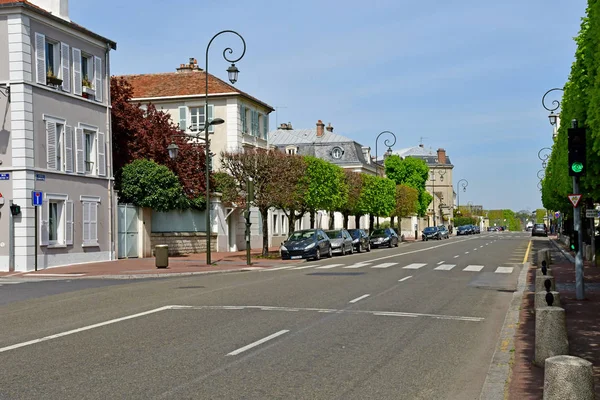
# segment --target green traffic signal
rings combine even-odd
[[[580,162],[576,162],[571,165],[572,172],[578,173],[582,172],[583,168],[583,164]]]

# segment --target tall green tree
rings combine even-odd
[[[342,214],[344,219],[343,224],[344,228],[348,229],[348,219],[350,215],[355,215],[355,226],[359,227],[359,220],[361,216],[359,206],[360,199],[363,185],[363,181],[360,173],[355,172],[348,170],[344,170],[345,179],[345,183],[348,189],[348,194],[347,199],[343,206],[339,210]]]
[[[413,157],[407,157],[403,159],[396,155],[392,155],[385,159],[385,168],[386,176],[398,185],[403,184],[418,190],[418,203],[417,214],[421,217],[425,216],[430,203],[433,199],[432,195],[427,192],[426,187],[426,183],[429,178],[429,168],[424,160]]]
[[[308,182],[308,186],[304,198],[306,205],[310,211],[311,219],[311,228],[315,227],[314,215],[317,210],[321,210],[332,211],[340,209],[347,201],[348,191],[343,170],[338,166],[321,159],[310,156],[305,156],[305,160],[307,164],[306,174]]]
[[[362,189],[358,207],[360,214],[370,214],[369,230],[373,229],[374,216],[385,217],[390,216],[394,210],[396,203],[395,199],[396,187],[395,182],[387,178],[370,175],[362,174]]]
[[[402,219],[416,214],[419,205],[418,198],[418,190],[407,185],[401,185],[396,185],[396,204],[393,216],[398,217],[400,231],[402,227],[401,224]]]

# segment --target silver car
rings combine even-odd
[[[330,240],[333,254],[337,254],[346,255],[347,253],[352,254],[354,253],[353,239],[349,233],[346,229],[341,229],[339,230],[331,230],[325,231]]]

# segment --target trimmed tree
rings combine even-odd
[[[362,215],[359,206],[363,184],[362,174],[348,170],[344,170],[345,179],[345,183],[348,189],[348,194],[346,202],[339,210],[343,216],[343,225],[346,230],[348,227],[348,219],[350,215],[354,215],[355,219],[355,225],[358,229],[361,215]]]
[[[305,156],[305,160],[307,164],[306,176],[308,181],[308,185],[307,190],[304,196],[304,200],[310,212],[310,219],[311,229],[314,229],[315,225],[314,215],[317,210],[335,211],[341,208],[346,203],[348,194],[348,188],[346,185],[343,169],[338,166],[318,158],[310,156]]]
[[[274,202],[274,207],[281,209],[288,219],[288,230],[289,234],[294,233],[296,220],[304,215],[308,210],[305,201],[305,194],[308,189],[308,181],[306,173],[307,169],[307,163],[303,156],[289,155],[278,151],[275,156],[279,165],[279,172],[275,175],[271,185],[271,190]]]
[[[360,214],[370,214],[369,229],[371,232],[373,230],[374,216],[387,217],[394,211],[396,203],[395,198],[395,185],[393,181],[387,178],[370,175],[362,174],[363,181],[361,194],[358,207]]]
[[[421,217],[425,216],[429,205],[433,198],[426,190],[426,183],[429,177],[429,168],[424,160],[412,157],[407,157],[403,159],[396,155],[392,155],[385,159],[385,164],[386,176],[398,185],[403,184],[418,190],[418,202],[417,215]]]
[[[407,185],[396,185],[396,206],[392,216],[398,217],[400,232],[402,228],[401,223],[402,219],[416,214],[419,204],[418,199],[419,195],[418,190]]]

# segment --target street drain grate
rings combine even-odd
[[[364,272],[317,272],[313,273],[309,273],[305,275],[322,276],[354,276],[363,275],[366,273]]]

